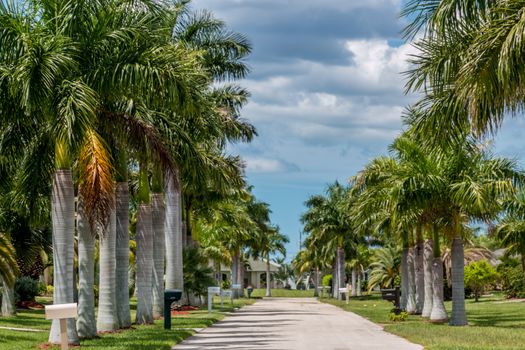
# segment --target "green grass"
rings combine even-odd
[[[298,290],[278,289],[272,289],[271,292],[271,296],[274,297],[287,297],[291,298],[304,297],[313,297],[314,292],[313,289],[309,290]],[[255,289],[252,293],[252,297],[264,297],[265,295],[266,290],[264,289]]]
[[[162,319],[155,321],[154,325],[144,326],[134,326],[130,329],[110,334],[104,334],[97,338],[81,341],[81,348],[89,350],[107,349],[118,350],[169,350],[173,345],[190,336],[194,333],[193,328],[205,328],[225,317],[226,313],[230,312],[237,308],[255,302],[247,299],[234,300],[233,306],[228,301],[221,309],[219,299],[215,299],[213,313],[208,313],[206,308],[191,312],[187,315],[172,318],[172,330],[164,331]],[[43,311],[19,310],[15,317],[5,318],[0,317],[0,326],[11,327],[41,329],[46,332],[34,333],[0,329],[0,350],[19,350],[38,349],[39,345],[47,342],[51,322],[45,319]],[[134,314],[135,305],[132,305],[132,317]],[[53,347],[50,349],[59,349],[59,347]]]
[[[344,301],[337,301],[330,299],[322,299],[322,301],[338,306],[346,310],[354,312],[384,326],[385,330],[422,345],[428,350],[513,350],[524,349],[525,339],[525,303],[519,302],[507,302],[498,294],[484,297],[477,303],[467,299],[467,310],[469,326],[463,327],[452,327],[445,324],[441,325],[432,324],[418,316],[410,316],[407,321],[394,323],[389,321],[388,316],[392,307],[391,303],[381,300],[380,296],[371,296],[351,299],[348,306]],[[447,302],[446,307],[450,316],[451,303]]]

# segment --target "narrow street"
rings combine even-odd
[[[275,298],[262,300],[252,305],[244,308],[214,325],[191,337],[173,348],[173,350],[218,349],[229,349],[324,350],[422,350],[421,346],[413,344],[401,338],[383,331],[381,327],[355,314],[344,311],[334,306],[322,303],[313,298],[297,298],[293,299]]]

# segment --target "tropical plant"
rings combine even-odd
[[[207,293],[207,288],[213,285],[214,281],[211,275],[213,271],[208,265],[208,260],[200,252],[198,248],[192,247],[188,247],[184,249],[184,288],[186,292],[187,299],[187,303],[190,304],[190,295],[197,295],[199,298]]]
[[[388,247],[377,249],[372,256],[372,262],[369,268],[370,268],[368,285],[368,290],[371,291],[378,286],[381,288],[394,288],[396,279],[399,277],[400,271],[400,250],[396,247]]]

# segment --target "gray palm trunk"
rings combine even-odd
[[[116,307],[118,320],[120,328],[127,328],[131,327],[131,321],[129,297],[129,257],[130,253],[129,242],[129,190],[127,182],[118,182],[116,185],[116,271]]]
[[[82,197],[78,197],[77,214],[78,250],[79,284],[78,305],[78,317],[76,323],[77,330],[79,338],[91,338],[96,336],[97,332],[95,313],[94,278],[95,270],[94,262],[95,246],[95,238],[84,212]]]
[[[113,205],[109,211],[109,220],[108,224],[103,230],[99,238],[99,295],[98,306],[97,331],[112,331],[118,329],[119,325],[116,306],[116,209]]]
[[[452,244],[451,254],[452,262],[451,261],[452,269],[452,312],[450,321],[450,325],[455,326],[462,326],[467,325],[467,320],[465,306],[464,279],[464,254],[463,239],[460,237],[455,237]]]
[[[444,322],[448,319],[444,303],[443,278],[443,263],[441,257],[434,257],[432,264],[432,285],[433,293],[432,308],[430,316],[430,322],[440,323]]]
[[[270,258],[268,253],[267,257],[266,266],[266,291],[265,295],[266,297],[270,297],[271,295],[271,283],[270,264]]]
[[[357,296],[357,267],[355,266],[352,267],[351,280],[352,290],[351,294],[353,297]]]
[[[407,265],[408,263],[408,290],[406,310],[408,314],[416,314],[416,295],[415,275],[414,262],[415,258],[414,249],[410,247],[409,251]]]
[[[416,300],[415,311],[418,315],[422,313],[424,307],[425,297],[424,262],[424,245],[419,233],[414,250],[414,259],[415,281],[415,294]]]
[[[424,257],[423,262],[424,284],[424,300],[422,312],[422,317],[429,318],[432,310],[433,295],[432,276],[432,270],[433,248],[433,243],[432,239],[427,239],[424,244]]]
[[[5,317],[14,316],[16,313],[15,301],[15,297],[14,286],[10,287],[0,278],[0,285],[2,286],[3,292],[1,296],[1,316]]]
[[[165,236],[164,232],[165,212],[163,197],[162,193],[154,193],[152,196],[152,221],[154,237],[153,246],[154,261],[153,278],[153,315],[154,319],[158,319],[163,316],[164,298],[164,269],[165,247]]]
[[[361,296],[362,294],[361,290],[362,276],[361,272],[359,268],[357,268],[358,272],[357,275],[356,294],[357,296]]]
[[[74,303],[73,287],[74,283],[73,277],[74,241],[75,200],[72,174],[70,169],[59,169],[54,172],[51,203],[51,213],[53,234],[52,239],[53,243],[54,283],[53,300],[54,304]],[[67,328],[68,340],[70,344],[79,344],[79,340],[76,328],[76,322],[74,318],[67,321]],[[49,337],[49,343],[57,344],[60,343],[60,325],[59,320],[53,320]]]
[[[402,253],[401,264],[401,289],[400,308],[406,311],[408,302],[409,284],[409,277],[408,262],[409,248],[404,246]]]
[[[137,220],[136,237],[137,252],[136,259],[136,275],[137,297],[137,305],[136,324],[153,324],[153,297],[152,293],[153,281],[152,277],[153,271],[153,238],[152,215],[151,205],[147,204],[140,204],[138,208]]]
[[[165,229],[166,263],[166,289],[176,289],[183,290],[184,285],[183,276],[183,239],[182,224],[181,189],[180,183],[178,177],[170,172],[167,172],[165,176],[165,192],[166,196]]]
[[[314,274],[315,272],[315,276],[314,293],[314,297],[318,297],[319,295],[319,268],[316,268]]]
[[[337,253],[332,267],[332,297],[335,298],[337,297],[338,281],[337,275],[338,273],[338,260]]]
[[[232,260],[231,273],[231,284],[239,284],[239,280],[240,276],[239,275],[240,255],[239,253],[235,253]],[[235,298],[239,298],[239,294],[237,290],[233,290],[233,297]]]
[[[345,253],[343,249],[344,248],[338,247],[337,253],[338,257],[338,288],[343,288],[345,285]],[[337,295],[340,300],[342,298],[342,294],[337,289]]]

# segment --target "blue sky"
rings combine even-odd
[[[255,193],[258,198],[270,204],[273,212],[272,219],[291,240],[288,246],[288,260],[299,250],[300,214],[305,210],[303,203],[310,195],[323,192],[327,183],[337,180],[344,183],[370,160],[378,155],[386,153],[386,148],[401,130],[402,125],[400,116],[403,108],[416,100],[416,96],[404,94],[404,79],[401,73],[408,68],[406,57],[415,51],[410,44],[402,42],[400,32],[405,23],[398,16],[401,6],[401,0],[193,0],[193,7],[200,9],[210,9],[217,17],[226,21],[231,29],[247,34],[255,49],[249,61],[252,71],[249,77],[240,83],[251,91],[252,97],[242,116],[256,125],[260,136],[251,144],[234,146],[230,151],[240,154],[246,162],[248,181],[255,186]],[[518,159],[525,145],[522,134],[525,119],[511,119],[504,123],[495,141],[495,153]]]

